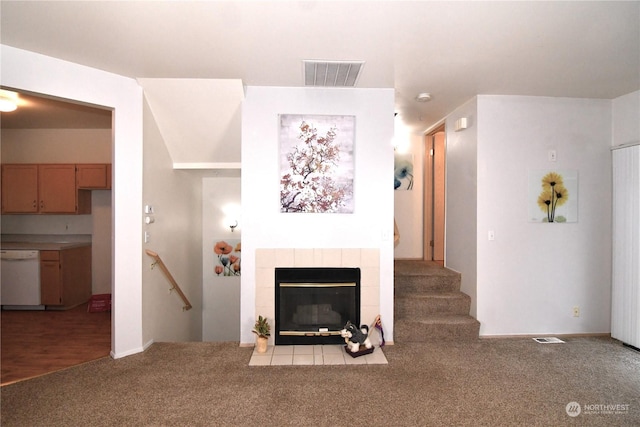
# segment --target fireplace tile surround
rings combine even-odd
[[[266,353],[258,353],[254,349],[248,366],[275,366],[328,365],[386,365],[388,362],[376,339],[373,353],[357,357],[352,357],[346,353],[343,345],[289,345],[269,347]]]
[[[306,248],[263,248],[256,250],[255,257],[256,272],[255,297],[255,316],[261,315],[267,317],[274,331],[275,307],[275,267],[359,267],[361,271],[361,323],[372,324],[375,318],[380,312],[380,263],[379,248],[324,248],[320,249]],[[269,337],[269,345],[274,347],[274,336]]]

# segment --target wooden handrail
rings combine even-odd
[[[179,295],[182,299],[185,305],[184,304],[183,310],[188,310],[192,308],[192,306],[187,298],[177,283],[164,263],[158,254],[152,250],[146,249],[146,254],[153,258],[156,261],[152,264],[152,268],[157,264],[165,274],[173,286],[170,290],[176,290]]]

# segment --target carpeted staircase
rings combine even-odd
[[[478,339],[480,323],[469,315],[471,298],[460,291],[461,278],[459,273],[445,268],[433,262],[416,260],[395,260],[394,265],[394,281],[395,305],[394,342],[423,342],[433,340],[451,340],[466,341]]]

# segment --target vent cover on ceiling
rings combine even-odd
[[[304,86],[335,87],[355,87],[361,71],[364,65],[364,61],[325,61],[303,60],[304,82]]]

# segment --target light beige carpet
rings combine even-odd
[[[567,425],[640,426],[640,354],[609,338],[568,338],[566,344],[539,344],[528,338],[512,339],[485,339],[462,343],[450,342],[387,346],[383,349],[389,365],[321,366],[247,366],[253,348],[241,348],[235,343],[195,343],[155,344],[143,353],[116,360],[107,358],[1,388],[2,426],[356,426],[442,426],[455,425],[484,426],[558,426]],[[579,404],[582,412],[575,417],[568,416],[566,408],[572,402]],[[618,413],[604,411],[606,407],[593,405],[618,405]]]

